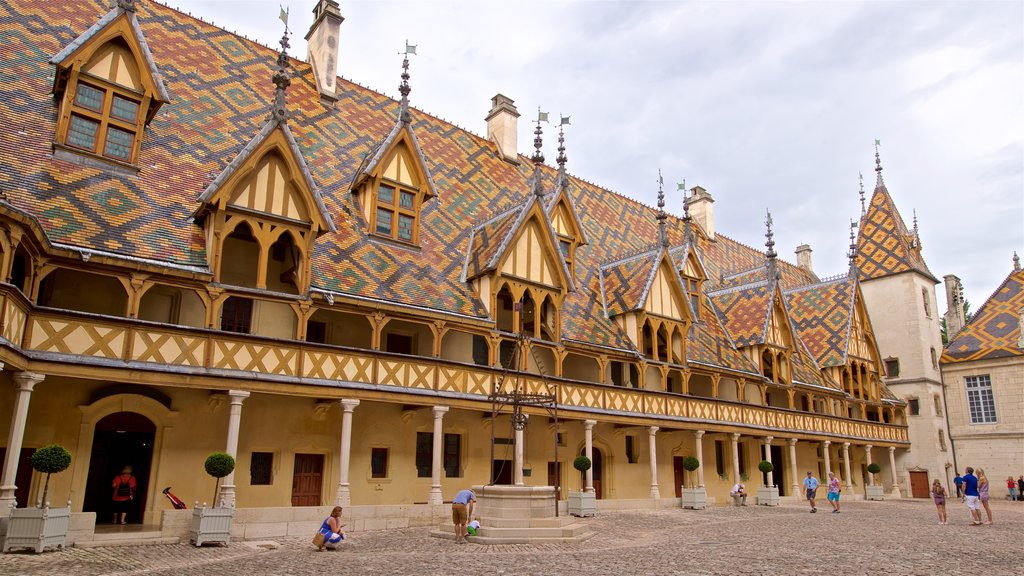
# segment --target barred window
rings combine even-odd
[[[971,424],[995,423],[997,420],[991,382],[989,374],[979,376],[969,376],[965,378],[965,383]]]
[[[388,464],[388,448],[371,448],[371,478],[387,478]]]
[[[273,456],[273,452],[252,452],[250,463],[250,485],[272,485]]]

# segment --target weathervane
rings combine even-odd
[[[884,185],[882,174],[882,169],[879,152],[880,140],[875,138],[875,152],[876,166],[875,170],[877,174],[876,187],[883,187]]]
[[[859,172],[859,191],[861,207],[861,216],[863,217],[866,212],[865,197],[865,193],[863,183],[863,176],[862,172]]]
[[[777,257],[777,253],[774,250],[775,243],[773,239],[772,225],[773,221],[769,210],[766,209],[766,220],[765,222],[767,230],[766,235],[767,240],[765,245],[768,249],[766,255],[769,260],[773,260]]]
[[[401,99],[399,117],[404,124],[408,124],[412,121],[409,111],[408,97],[411,91],[408,81],[410,77],[409,72],[409,61],[408,56],[417,54],[416,49],[416,45],[410,45],[406,39],[404,52],[399,53],[404,55],[402,66],[403,70],[401,77],[402,80],[399,87],[399,91],[401,94]]]
[[[850,225],[850,241],[848,257],[850,261],[850,265],[851,269],[854,269],[856,260],[857,253],[856,249],[855,232],[857,228],[856,222],[851,218]]]
[[[557,161],[559,168],[559,184],[562,190],[568,188],[568,180],[565,168],[567,161],[567,157],[565,153],[564,138],[564,125],[570,125],[570,117],[566,116],[560,115],[559,134],[558,143],[559,141]]]
[[[289,42],[288,11],[282,7],[279,17],[286,27],[280,42],[281,48],[277,58],[276,67],[272,80],[276,87],[275,98],[272,110],[272,116],[280,122],[286,121],[288,117],[287,103],[285,93],[290,84],[290,62],[287,51],[290,46]]]

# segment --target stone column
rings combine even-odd
[[[352,425],[352,415],[354,410],[361,402],[356,399],[343,399],[339,401],[343,411],[342,416],[342,429],[341,434],[339,478],[335,504],[344,507],[350,506],[351,502],[349,475],[350,454]]]
[[[773,440],[773,436],[767,436],[764,441],[764,459],[770,463],[772,463],[771,454],[771,444]],[[768,487],[774,486],[774,472],[767,472],[767,479],[766,477]]]
[[[514,485],[519,486],[525,485],[523,476],[524,456],[524,428],[516,428],[514,431],[514,444],[513,481]],[[525,422],[530,415],[522,414],[524,421],[525,428]]]
[[[896,447],[888,447],[892,489],[892,493],[894,497],[901,498],[901,494],[894,454]]]
[[[242,404],[250,395],[250,391],[228,390],[230,401],[229,422],[225,452],[237,460],[237,452]],[[233,472],[225,477],[221,486],[219,504],[214,502],[214,506],[234,508],[236,500],[235,485],[234,480],[235,472]]]
[[[869,468],[872,463],[872,450],[873,446],[869,444],[865,446],[866,464]],[[868,486],[874,486],[874,474],[868,473]]]
[[[790,461],[792,489],[792,495],[799,496],[800,492],[800,478],[798,470],[796,448],[797,440],[795,437],[788,440]]]
[[[823,441],[823,452],[825,468],[825,474],[826,478],[831,470],[830,453],[830,441]]]
[[[700,465],[697,469],[698,485],[699,489],[704,487],[704,477],[703,473],[704,465],[703,459],[702,440],[705,431],[701,430],[695,431],[695,456]]]
[[[657,470],[656,441],[656,435],[660,428],[656,426],[650,426],[649,431],[650,472],[651,483],[650,488],[650,499],[660,499],[660,492],[658,483]]]
[[[733,482],[737,483],[741,482],[740,475],[739,457],[738,450],[738,444],[741,434],[737,433],[731,434],[732,442],[731,442],[733,462]]]
[[[584,420],[585,434],[585,454],[593,463],[593,429],[597,423],[595,420]],[[586,492],[594,492],[593,479],[593,465],[585,473],[585,478],[586,482],[585,489]]]
[[[30,399],[34,386],[45,379],[45,375],[31,372],[18,372],[13,375],[13,383],[16,391],[6,452],[6,456],[0,480],[0,517],[7,517],[15,500],[16,480],[26,424]]]
[[[432,464],[432,482],[430,494],[428,500],[429,504],[443,504],[443,499],[441,487],[441,475],[443,455],[443,416],[449,411],[449,406],[433,406],[433,441]]]
[[[849,452],[850,442],[844,442],[843,445],[844,471],[845,477],[844,476],[845,486],[848,491],[852,491],[852,479],[850,469],[850,461]]]

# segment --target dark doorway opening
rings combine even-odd
[[[770,448],[771,460],[773,464],[773,482],[778,488],[780,496],[786,496],[787,494],[785,479],[786,462],[783,455],[783,447],[772,445]],[[762,473],[762,481],[763,485],[767,486],[767,473]]]
[[[139,414],[131,412],[118,412],[105,417],[97,423],[91,452],[89,471],[82,511],[97,513],[97,524],[111,523],[114,517],[112,502],[114,477],[120,473],[125,466],[131,466],[137,483],[136,495],[126,519],[128,523],[142,524],[147,502],[148,486],[156,427],[150,420]]]
[[[15,492],[15,497],[18,508],[24,508],[28,506],[28,497],[33,470],[31,462],[31,456],[35,449],[26,448],[22,448],[20,452],[17,472],[15,480],[16,489]],[[0,469],[6,460],[7,447],[0,447]]]
[[[597,499],[602,499],[602,494],[601,482],[602,474],[602,463],[603,459],[601,451],[595,447],[592,450],[592,460],[593,486]],[[586,473],[581,471],[581,486],[586,486]],[[585,455],[585,449],[580,451],[580,455]]]

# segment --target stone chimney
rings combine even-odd
[[[495,143],[503,159],[514,164],[519,164],[517,145],[517,121],[520,115],[515,106],[513,100],[501,94],[496,94],[492,99],[492,107],[486,119],[487,125],[487,137]]]
[[[812,255],[812,248],[807,244],[802,244],[796,248],[795,252],[796,254],[798,267],[807,271],[813,274]]]
[[[703,188],[699,186],[694,186],[691,190],[691,194],[687,201],[691,217],[704,231],[709,238],[714,240],[715,234],[713,208],[713,197]]]
[[[340,13],[339,5],[336,0],[319,0],[313,11],[314,15],[314,21],[305,37],[308,49],[307,60],[312,67],[317,87],[321,97],[321,101],[327,104],[332,104],[337,100],[336,91],[339,28],[344,19]]]
[[[952,341],[955,335],[964,328],[966,321],[963,310],[963,290],[961,282],[957,276],[951,274],[944,276],[944,284],[946,296],[947,310],[945,314],[947,341]]]

